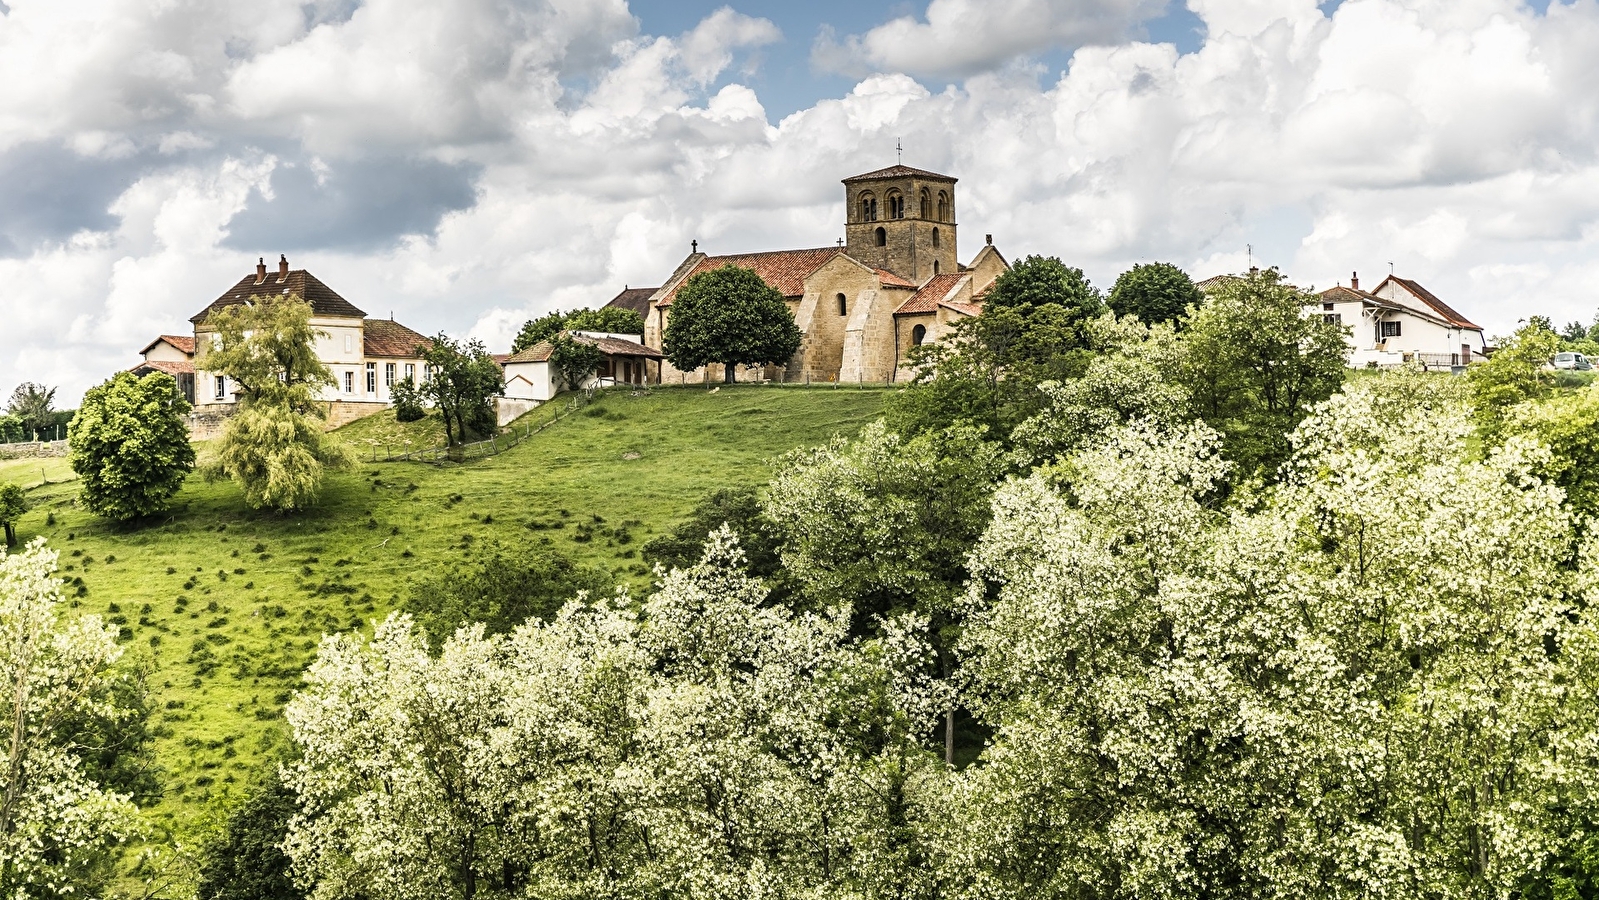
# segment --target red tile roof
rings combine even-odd
[[[874,270],[884,286],[911,288],[913,289],[918,287],[915,283],[901,277],[884,269],[878,268]]]
[[[979,303],[967,303],[951,301],[939,304],[944,307],[974,317],[981,315],[983,308],[983,304]]]
[[[155,360],[153,361],[144,361],[130,368],[129,371],[136,373],[143,371],[159,371],[170,375],[191,374],[195,372],[194,364],[189,361],[171,361]]]
[[[860,181],[889,179],[907,177],[918,177],[955,183],[957,179],[953,177],[900,164],[843,179],[843,183],[847,184]]]
[[[258,275],[253,272],[242,279],[189,321],[200,324],[213,312],[244,303],[249,297],[292,294],[310,303],[314,315],[363,318],[367,315],[305,270],[291,270],[284,277],[269,271],[262,282],[257,282]]]
[[[837,247],[819,248],[721,256],[705,256],[656,306],[670,306],[681,287],[692,277],[703,272],[729,265],[750,269],[787,298],[803,297],[805,278],[843,251]]]
[[[946,273],[933,276],[913,295],[895,310],[895,315],[930,313],[935,311],[937,307],[963,278],[968,277],[966,273]]]
[[[392,320],[368,319],[363,323],[364,355],[371,357],[413,358],[418,356],[417,346],[431,347],[432,341],[425,336]]]
[[[1431,308],[1450,324],[1456,327],[1481,331],[1480,327],[1472,323],[1417,282],[1412,280],[1390,275],[1384,282],[1393,281],[1399,284]],[[1381,283],[1376,290],[1381,291]]]
[[[159,343],[166,342],[178,350],[192,357],[194,353],[195,345],[193,336],[169,335],[160,335],[157,339],[153,340],[140,351],[141,355],[147,353]]]
[[[624,288],[606,306],[628,309],[638,313],[642,317],[647,317],[649,310],[649,299],[659,288]]]
[[[591,344],[608,356],[644,357],[663,360],[664,356],[660,352],[636,342],[606,337],[592,337],[588,335],[562,332],[575,341]],[[542,341],[537,344],[502,359],[501,364],[541,362],[548,361],[554,349],[553,341]]]

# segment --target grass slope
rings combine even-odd
[[[820,444],[836,434],[852,434],[880,413],[884,391],[752,387],[667,389],[640,396],[613,393],[499,456],[462,464],[368,463],[327,478],[318,508],[286,517],[248,509],[235,486],[190,478],[169,517],[134,528],[95,519],[75,504],[76,484],[48,484],[31,492],[35,507],[19,522],[22,541],[43,534],[59,553],[68,593],[81,611],[104,614],[123,627],[126,650],[149,667],[166,794],[146,810],[152,824],[174,836],[192,836],[246,788],[287,741],[280,713],[324,633],[368,627],[397,605],[413,573],[446,571],[485,539],[552,544],[581,562],[605,568],[638,587],[650,576],[638,556],[639,545],[681,519],[702,495],[717,487],[765,482],[772,457],[792,448]],[[409,434],[389,421],[359,422],[345,438],[357,444]],[[548,406],[529,416],[548,419]]]

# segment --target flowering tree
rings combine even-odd
[[[111,667],[120,654],[115,641],[117,629],[90,615],[62,624],[60,582],[52,577],[57,557],[38,538],[17,555],[0,555],[0,740],[0,895],[10,900],[73,896],[96,889],[107,873],[110,849],[133,832],[133,808],[125,797],[108,792],[85,774],[73,731],[84,716],[114,717],[115,710],[107,708]]]

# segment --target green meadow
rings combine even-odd
[[[120,624],[127,658],[144,670],[155,710],[152,716],[164,794],[146,807],[149,823],[170,837],[193,836],[245,792],[289,743],[281,713],[324,634],[366,628],[399,605],[416,575],[448,572],[488,540],[513,547],[549,545],[581,563],[602,568],[636,590],[652,580],[638,550],[647,540],[671,528],[710,490],[767,481],[776,455],[854,433],[881,412],[885,390],[740,386],[716,390],[681,388],[605,395],[497,456],[461,463],[371,462],[372,455],[433,443],[428,424],[400,425],[387,413],[338,431],[362,462],[327,478],[316,508],[287,516],[249,509],[234,485],[191,476],[167,516],[134,525],[111,524],[80,509],[65,460],[0,461],[0,478],[30,484],[33,507],[18,524],[21,541],[43,535],[57,552],[73,607]],[[550,403],[513,425],[519,431],[554,417],[558,405]]]

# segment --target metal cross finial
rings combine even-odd
[[[837,241],[838,245],[841,249],[844,244],[844,239],[840,237]]]
[[[903,160],[903,148],[899,139],[896,139],[896,146],[897,162],[902,164]]]
[[[696,238],[691,241],[692,252],[698,253],[697,247],[698,242]]]

